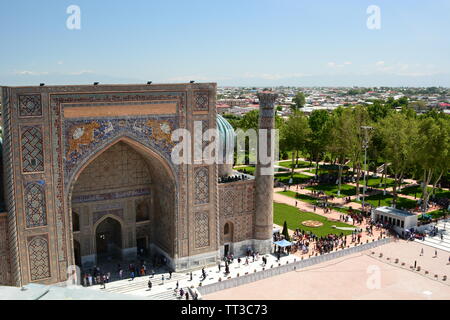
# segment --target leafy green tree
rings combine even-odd
[[[397,190],[407,170],[414,164],[415,158],[415,145],[418,138],[418,134],[417,121],[414,119],[409,119],[404,113],[392,113],[387,117],[380,121],[376,128],[382,140],[384,146],[383,155],[386,161],[390,163],[389,169],[394,174],[393,199],[393,203],[395,207],[397,200]]]
[[[379,100],[375,100],[371,106],[370,104],[367,108],[370,117],[373,122],[377,122],[382,119],[386,117],[388,113],[392,111],[392,107],[390,105]]]
[[[356,174],[356,198],[359,199],[360,185],[360,179],[362,174],[364,149],[365,140],[368,139],[367,143],[370,143],[370,136],[371,132],[365,130],[361,127],[370,125],[370,119],[369,114],[366,108],[361,106],[357,106],[353,109],[346,109],[349,123],[346,128],[348,143],[346,144],[347,148],[347,154],[353,164],[353,173]]]
[[[294,104],[293,104],[292,108],[296,110],[303,108],[305,106],[306,102],[305,94],[302,92],[298,92],[294,98],[292,100]]]
[[[240,128],[244,130],[252,129],[257,130],[258,128],[259,110],[253,110],[249,112],[248,112],[242,116],[241,120],[239,122],[239,128]]]
[[[319,166],[319,162],[324,156],[328,143],[330,143],[329,137],[330,131],[330,116],[327,110],[314,110],[311,114],[308,119],[308,123],[311,130],[308,143],[307,144],[307,148],[311,158],[311,161],[314,160],[316,164],[316,175],[318,175]]]
[[[337,193],[339,197],[341,191],[342,177],[343,167],[345,164],[348,152],[349,146],[348,134],[350,123],[348,116],[349,109],[345,109],[341,107],[339,107],[332,112],[330,119],[330,140],[331,142],[327,145],[327,149],[335,158],[339,167],[338,174],[338,191]]]
[[[300,111],[295,111],[294,111],[280,128],[280,145],[282,145],[288,150],[293,151],[295,155],[292,159],[292,174],[294,173],[294,169],[298,164],[299,153],[303,150],[305,150],[309,135],[310,135],[310,129],[308,124],[308,120],[304,114]],[[295,158],[297,162],[294,162]]]
[[[422,173],[422,185],[423,189],[422,194],[422,202],[423,210],[425,211],[428,203],[430,194],[428,191],[428,185],[432,184],[434,190],[442,177],[450,168],[450,121],[448,117],[440,117],[436,119],[432,117],[422,117],[419,122],[418,129],[418,133],[419,137],[415,146],[415,153],[418,167],[419,167]]]

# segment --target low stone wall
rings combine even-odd
[[[394,240],[394,238],[390,237],[380,240],[333,252],[286,264],[267,269],[262,271],[237,277],[208,285],[197,287],[197,289],[201,295],[206,295],[218,291],[235,287],[274,276],[304,268],[317,264],[345,256],[364,251],[386,244]]]

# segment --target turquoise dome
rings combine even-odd
[[[229,122],[222,116],[219,114],[217,114],[216,122],[218,131],[219,131],[220,147],[222,150],[224,158],[228,147],[229,148],[231,149],[229,151],[230,153],[231,158],[234,151],[234,147],[236,136],[236,135],[233,128]]]

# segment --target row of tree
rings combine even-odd
[[[394,180],[393,194],[395,206],[398,189],[405,177],[421,180],[423,189],[422,202],[425,209],[431,193],[427,186],[437,187],[443,176],[448,175],[450,167],[450,116],[433,110],[419,116],[405,97],[397,100],[375,101],[369,106],[340,107],[331,112],[324,110],[314,110],[308,117],[299,109],[295,109],[287,119],[276,116],[276,126],[280,131],[280,154],[290,152],[297,163],[300,155],[307,155],[311,162],[315,162],[317,175],[319,168],[319,162],[326,160],[339,166],[337,181],[340,191],[342,180],[343,166],[348,165],[352,167],[356,183],[356,196],[360,195],[360,183],[364,170],[368,170],[368,166],[364,166],[364,158],[365,150],[372,170],[381,169],[384,181],[388,172]],[[258,111],[252,111],[233,123],[233,126],[245,129],[258,128]]]

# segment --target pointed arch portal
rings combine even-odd
[[[73,233],[74,239],[79,245],[79,249],[74,246],[75,256],[80,254],[82,266],[87,268],[106,261],[133,260],[139,255],[144,253],[152,255],[156,253],[162,254],[170,258],[174,257],[176,240],[175,221],[177,207],[176,182],[174,171],[167,160],[151,149],[128,137],[121,137],[110,143],[89,158],[74,175],[72,180],[69,184],[69,203],[71,212],[76,212],[79,221],[72,220],[72,224],[79,224],[79,232]]]

